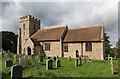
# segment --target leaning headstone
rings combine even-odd
[[[11,78],[14,79],[22,79],[22,66],[18,65],[13,65],[11,68]]]
[[[5,67],[11,67],[13,65],[13,61],[12,60],[8,60],[6,61],[5,62]]]
[[[34,59],[34,55],[31,55],[31,58]]]
[[[54,55],[54,58],[53,56],[55,62],[56,58]]]
[[[86,63],[86,57],[84,57],[84,63]]]
[[[71,56],[69,56],[69,61],[71,61]]]
[[[58,58],[56,61],[56,66],[57,68],[60,67],[60,60]]]
[[[19,58],[19,65],[24,66],[25,66],[26,62],[26,59],[24,58]]]
[[[43,56],[40,57],[40,62],[43,62]]]
[[[49,55],[47,58],[48,59],[50,59]]]
[[[82,62],[80,57],[79,60],[79,64],[82,65]]]
[[[46,70],[52,69],[53,67],[53,61],[50,59],[49,58],[46,62]]]
[[[75,62],[75,66],[78,66],[78,59],[76,59]]]
[[[110,55],[108,55],[108,61],[110,59]]]

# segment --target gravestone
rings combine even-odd
[[[82,65],[82,62],[80,57],[79,60],[79,64]]]
[[[50,59],[49,55],[47,58],[48,59]]]
[[[27,61],[28,59],[28,55],[25,55],[24,57]]]
[[[86,57],[84,57],[84,63],[86,63]]]
[[[108,61],[110,59],[110,55],[108,55]]]
[[[17,56],[15,56],[14,59],[14,61],[17,61]]]
[[[11,78],[14,79],[22,79],[22,66],[18,65],[13,65],[11,68]]]
[[[31,55],[31,59],[34,59],[35,58],[34,55]]]
[[[40,56],[40,62],[43,62],[43,56]]]
[[[19,58],[19,65],[24,66],[25,66],[26,62],[26,59],[24,58]]]
[[[76,59],[75,61],[75,65],[77,68],[78,64],[78,59]]]
[[[69,61],[71,61],[71,56],[69,56]]]
[[[40,59],[40,55],[37,55],[37,58]]]
[[[114,57],[117,61],[117,56],[115,56]]]
[[[60,67],[60,60],[58,58],[56,61],[56,66],[57,68]]]
[[[59,58],[57,55],[57,60]]]
[[[53,67],[53,61],[50,59],[49,58],[46,62],[46,70],[52,69]]]
[[[53,56],[55,62],[56,58],[54,55],[54,58]]]
[[[13,61],[12,60],[8,60],[6,61],[5,62],[5,67],[11,67],[13,65]]]

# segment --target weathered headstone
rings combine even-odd
[[[69,61],[71,61],[71,56],[69,56]]]
[[[82,62],[80,57],[79,60],[79,64],[82,65]]]
[[[60,60],[58,58],[56,61],[56,66],[57,68],[60,67]]]
[[[55,62],[56,58],[54,55],[54,58],[53,56]]]
[[[14,61],[17,61],[17,56],[15,56],[14,59]]]
[[[24,57],[27,61],[28,59],[28,55],[24,55]]]
[[[5,67],[11,67],[13,65],[13,61],[12,60],[8,60],[6,61],[5,62]]]
[[[26,59],[24,58],[19,58],[19,65],[24,66],[26,63]]]
[[[108,61],[110,59],[110,55],[108,55]]]
[[[57,60],[59,58],[57,55]]]
[[[117,61],[117,56],[115,56],[114,57]]]
[[[39,60],[41,56],[39,55],[37,55],[37,57]]]
[[[34,59],[35,58],[34,55],[31,55],[31,58]]]
[[[40,56],[40,62],[43,62],[43,56]]]
[[[86,63],[86,57],[84,57],[84,63]]]
[[[13,65],[11,68],[11,78],[14,79],[22,79],[22,66],[18,65]]]
[[[47,58],[48,59],[50,59],[49,55]]]
[[[52,69],[53,67],[53,61],[50,59],[49,58],[46,62],[46,70]]]
[[[76,59],[75,61],[75,65],[77,68],[78,64],[78,59]]]

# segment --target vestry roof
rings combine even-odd
[[[88,27],[75,29],[69,29],[65,37],[63,42],[72,42],[85,41],[101,41],[101,37],[102,27],[104,26],[96,26],[92,27]]]
[[[32,35],[31,38],[34,39],[38,40],[39,41],[47,41],[60,40],[60,37],[62,33],[66,27],[67,26],[63,26],[61,27],[57,27],[53,28],[43,29],[39,30]]]

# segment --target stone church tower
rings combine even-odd
[[[31,15],[27,15],[29,16],[20,17],[20,26],[18,32],[18,36],[17,49],[17,54],[24,54],[25,52],[24,46],[25,42],[29,37],[30,36],[37,30],[40,29],[40,20],[38,20],[38,19],[31,16]]]

